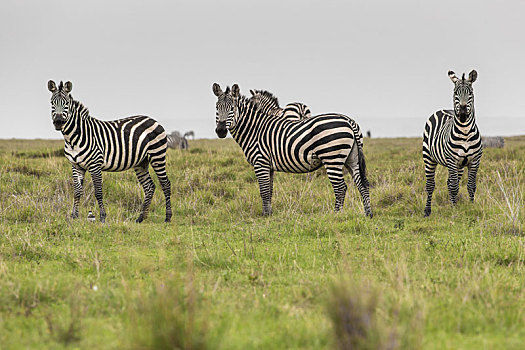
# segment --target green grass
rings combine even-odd
[[[158,185],[149,216],[143,224],[135,224],[143,194],[133,172],[104,173],[104,199],[108,216],[106,225],[86,222],[88,210],[98,212],[89,175],[80,207],[80,220],[69,219],[72,204],[71,167],[61,152],[62,141],[0,140],[0,349],[121,348],[320,349],[355,344],[360,348],[493,349],[522,348],[525,341],[524,282],[525,241],[523,175],[525,166],[525,137],[507,138],[503,149],[485,149],[478,177],[478,188],[475,203],[469,203],[464,175],[457,207],[449,205],[445,169],[438,168],[431,218],[423,218],[425,191],[420,139],[366,139],[365,145],[374,219],[365,218],[356,187],[350,184],[343,212],[333,213],[334,195],[324,171],[303,175],[276,173],[272,217],[263,217],[256,178],[238,146],[231,140],[198,140],[190,143],[190,151],[169,150],[168,173],[172,184],[174,215],[172,224],[164,224],[164,199]]]

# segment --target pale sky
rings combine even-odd
[[[211,90],[212,83],[218,82],[223,88],[237,82],[245,95],[251,89],[266,89],[278,96],[281,104],[297,101],[305,102],[314,114],[337,112],[351,116],[366,130],[371,129],[373,136],[421,136],[426,119],[437,109],[451,108],[453,85],[446,74],[450,68],[458,74],[478,70],[478,81],[474,84],[476,116],[482,135],[525,135],[525,20],[525,0],[503,1],[420,1],[414,0],[380,1],[281,0],[177,1],[97,0],[84,1],[0,0],[0,138],[62,138],[52,126],[47,81],[73,81],[73,97],[88,107],[93,117],[108,120],[139,114],[149,115],[163,124],[166,130],[195,131],[197,137],[214,138],[216,99]]]

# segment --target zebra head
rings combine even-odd
[[[52,120],[56,130],[60,131],[66,122],[68,118],[70,105],[72,98],[70,95],[72,88],[72,84],[69,80],[65,84],[61,81],[58,87],[56,85],[54,81],[50,80],[48,82],[48,89],[52,94],[51,98]]]
[[[267,91],[263,90],[249,90],[252,96],[250,99],[255,105],[259,110],[265,111],[269,111],[273,109],[280,109],[279,103],[277,98],[271,93]]]
[[[453,71],[449,71],[448,74],[450,78],[455,85],[454,90],[454,109],[456,117],[459,117],[459,121],[464,124],[469,118],[469,117],[474,115],[474,96],[472,84],[477,80],[477,74],[476,70],[472,70],[469,74],[469,78],[465,79],[465,74],[463,74],[461,79],[457,78]]]
[[[217,83],[214,83],[212,89],[218,100],[216,104],[216,127],[215,131],[219,138],[223,138],[226,137],[228,130],[235,126],[235,113],[237,100],[239,99],[240,93],[238,85],[234,84],[231,89],[228,86],[224,92]]]

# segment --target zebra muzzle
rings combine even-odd
[[[460,105],[459,112],[459,118],[461,122],[465,122],[468,116],[467,107],[466,105]]]
[[[61,130],[64,124],[65,124],[65,120],[63,119],[55,119],[54,121],[53,119],[53,124],[56,130]]]
[[[223,122],[219,121],[215,130],[216,133],[219,138],[225,138],[227,134],[226,122],[225,121]]]

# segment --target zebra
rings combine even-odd
[[[177,131],[173,131],[171,134],[167,135],[167,144],[168,148],[185,150],[189,148],[188,142],[185,136],[183,136]]]
[[[297,102],[286,105],[284,109],[279,106],[278,98],[271,93],[265,90],[249,90],[252,95],[251,100],[254,101],[258,108],[270,114],[279,115],[285,118],[292,120],[299,120],[311,117],[311,112],[309,108],[304,104]]]
[[[368,181],[366,177],[366,165],[363,150],[355,140],[356,136],[351,126],[352,118],[339,114],[323,114],[300,120],[291,120],[270,114],[259,109],[254,101],[241,95],[237,83],[223,91],[216,82],[212,87],[213,92],[218,99],[216,106],[216,134],[223,139],[229,131],[244,153],[248,162],[253,166],[259,186],[263,207],[263,215],[271,215],[271,202],[273,191],[273,176],[275,171],[294,173],[304,173],[313,171],[324,165],[335,194],[335,212],[343,207],[347,186],[343,177],[343,167],[348,168],[361,195],[366,216],[372,217]]]
[[[184,133],[183,137],[187,139],[190,137],[191,137],[193,141],[195,138],[195,134],[193,130],[190,130],[185,133]]]
[[[427,200],[424,212],[425,218],[431,214],[431,204],[432,196],[435,186],[435,171],[438,163],[447,167],[449,175],[447,183],[450,200],[454,206],[457,201],[457,196],[459,189],[459,183],[465,167],[468,167],[468,180],[467,187],[470,200],[473,201],[476,189],[476,177],[482,155],[482,141],[475,120],[473,84],[477,78],[477,72],[473,69],[465,80],[465,73],[460,80],[452,70],[447,73],[454,84],[453,98],[454,110],[440,110],[434,113],[427,121],[423,136],[423,158],[425,166]]]
[[[280,108],[278,100],[273,94],[265,90],[250,90],[252,97],[249,99],[254,102],[257,108],[269,114],[283,117],[292,120],[300,120],[312,117],[309,107],[304,104],[297,102],[286,105],[284,109]],[[356,142],[358,142],[360,148],[363,149],[363,135],[358,124],[353,119],[349,118],[349,122],[354,133]]]
[[[155,189],[155,185],[148,171],[149,164],[151,164],[158,178],[165,196],[166,206],[166,222],[170,221],[172,216],[171,203],[171,185],[166,172],[166,152],[167,144],[165,130],[159,123],[147,116],[133,116],[112,121],[101,121],[90,116],[89,111],[82,103],[74,99],[70,93],[72,89],[72,83],[68,81],[57,86],[51,79],[48,83],[48,89],[52,93],[51,100],[52,119],[55,129],[63,134],[65,145],[64,153],[66,157],[72,164],[74,199],[71,217],[77,219],[79,201],[82,195],[84,175],[86,171],[90,172],[94,185],[95,195],[100,211],[100,221],[105,223],[106,213],[103,203],[102,186],[102,171],[122,171],[133,168],[144,190],[145,196],[137,222],[142,222],[146,217]]]
[[[482,138],[483,148],[503,148],[505,143],[504,138],[499,136],[483,136]]]

